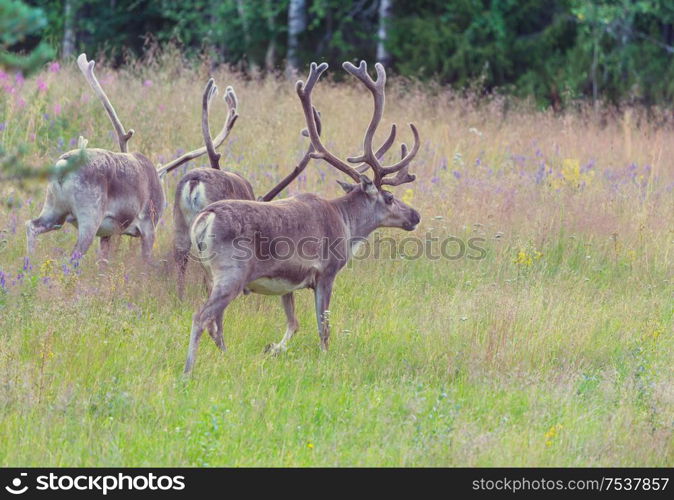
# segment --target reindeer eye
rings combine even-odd
[[[392,204],[394,198],[393,196],[390,192],[384,191],[382,193],[386,204]]]

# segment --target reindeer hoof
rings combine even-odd
[[[285,350],[285,349],[276,344],[272,343],[266,346],[264,350],[265,354],[268,354],[272,356],[277,356],[286,351]]]

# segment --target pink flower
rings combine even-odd
[[[17,86],[22,86],[25,80],[22,73],[18,72],[15,77],[16,82]]]
[[[30,141],[33,142],[34,142],[36,138],[36,134],[35,133],[31,133],[29,137]]]
[[[152,80],[148,80],[150,79],[144,81],[143,86],[148,87],[152,87],[153,85],[153,84]]]
[[[17,101],[16,99],[17,105],[20,109],[21,108],[25,107],[26,103],[26,101],[21,97],[17,97]]]
[[[38,90],[42,92],[46,92],[48,88],[47,82],[39,78],[38,77],[37,84]]]
[[[56,116],[60,115],[62,111],[62,109],[60,103],[55,103],[53,107],[53,114]]]
[[[1,70],[0,71],[0,80],[4,80],[8,79],[8,74]]]
[[[60,70],[60,66],[59,62],[55,62],[57,61],[50,63],[48,67],[49,72],[54,73],[58,73]]]

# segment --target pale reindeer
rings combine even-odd
[[[189,161],[206,153],[205,147],[187,153],[157,169],[147,157],[139,153],[127,153],[127,143],[133,134],[133,130],[126,131],[94,73],[95,62],[87,60],[86,54],[81,54],[77,60],[78,66],[104,106],[116,132],[121,153],[95,148],[85,148],[87,141],[80,137],[78,149],[65,153],[56,163],[56,168],[64,168],[66,173],[53,176],[47,187],[46,197],[41,213],[37,218],[26,222],[27,248],[29,253],[34,252],[36,235],[61,228],[66,221],[78,227],[78,235],[73,254],[84,255],[92,243],[95,236],[100,236],[102,258],[108,259],[111,237],[117,233],[141,238],[142,253],[146,261],[150,259],[155,236],[155,229],[164,209],[165,199],[160,179],[166,173]],[[72,170],[67,168],[70,162],[82,153],[85,159],[79,168]],[[224,140],[229,130],[226,125],[213,143],[217,148]]]
[[[383,66],[376,64],[377,81],[368,76],[365,61],[358,68],[347,62],[343,66],[346,71],[360,80],[373,95],[374,112],[364,137],[363,154],[343,161],[326,149],[319,137],[316,120],[317,114],[311,102],[311,93],[320,76],[329,66],[312,64],[306,84],[298,81],[296,88],[304,112],[308,132],[314,151],[310,156],[327,162],[353,179],[357,184],[340,183],[346,192],[341,198],[328,200],[313,194],[305,194],[269,203],[238,200],[219,201],[210,205],[199,214],[192,225],[190,233],[193,245],[212,280],[211,293],[206,303],[193,317],[185,374],[189,373],[194,365],[198,346],[203,330],[207,329],[218,347],[225,351],[222,326],[224,310],[230,302],[246,289],[260,294],[281,295],[287,319],[287,329],[281,341],[266,348],[275,354],[286,350],[288,342],[298,328],[294,307],[293,291],[304,288],[314,289],[317,322],[321,348],[327,351],[329,343],[329,324],[327,315],[334,280],[338,272],[346,265],[357,244],[379,227],[394,227],[412,231],[420,221],[419,213],[382,188],[386,185],[393,186],[413,181],[415,177],[408,173],[409,164],[419,150],[419,135],[414,125],[410,124],[415,144],[409,152],[403,147],[403,158],[391,166],[382,166],[381,159],[394,140],[395,126],[382,147],[375,152],[371,143],[384,111],[384,89],[386,78]],[[295,251],[280,251],[273,242],[282,242]],[[366,168],[372,168],[373,180],[358,172]],[[357,169],[352,167],[349,163],[363,164]]]
[[[211,78],[205,88],[202,101],[202,131],[206,150],[209,157],[210,167],[192,169],[182,177],[176,188],[174,207],[174,256],[177,267],[177,283],[178,295],[181,299],[184,292],[185,276],[191,245],[189,228],[200,211],[213,202],[230,199],[255,200],[253,189],[249,182],[240,175],[234,172],[222,170],[220,166],[220,154],[216,152],[211,136],[208,118],[211,100],[217,92],[217,87]],[[305,169],[314,150],[311,145],[295,169],[267,194],[260,198],[260,201],[270,201]],[[232,88],[227,86],[224,98],[229,109],[226,125],[228,134],[238,117],[237,110],[237,99]],[[319,129],[320,134],[320,119],[316,117]]]

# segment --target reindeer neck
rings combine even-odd
[[[339,211],[352,239],[366,238],[379,226],[374,215],[368,206],[365,196],[361,191],[353,191],[330,202]]]

